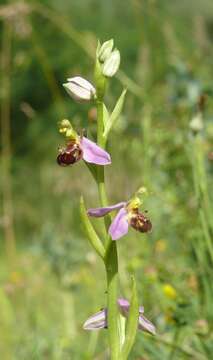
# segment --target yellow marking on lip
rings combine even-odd
[[[127,205],[127,211],[130,212],[134,210],[137,210],[142,203],[140,199],[137,197],[135,197],[131,199]]]

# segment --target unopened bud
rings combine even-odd
[[[193,117],[189,124],[190,129],[195,133],[197,133],[203,130],[203,118],[201,113],[199,113]]]
[[[95,97],[96,93],[96,89],[94,88],[92,84],[83,78],[76,76],[78,77],[68,78],[68,83],[63,84],[64,87],[70,96],[75,100],[81,102],[86,102],[91,100]]]
[[[102,72],[104,76],[109,77],[113,77],[117,71],[119,67],[120,63],[120,53],[116,48],[107,59],[104,63],[103,66]]]
[[[103,43],[100,48],[97,55],[98,55],[98,57],[100,61],[101,62],[105,62],[107,60],[111,53],[113,48],[114,42],[114,40],[112,39],[110,40],[109,40]]]

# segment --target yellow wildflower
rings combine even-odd
[[[176,299],[177,297],[177,293],[175,289],[172,285],[168,284],[164,284],[163,287],[163,291],[166,296],[167,297],[171,299]]]

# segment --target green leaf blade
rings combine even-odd
[[[98,236],[87,214],[83,198],[82,196],[80,199],[80,212],[82,221],[87,235],[90,243],[95,250],[102,259],[104,259],[105,255],[105,250],[104,246]]]
[[[107,139],[109,133],[113,125],[115,124],[119,117],[122,111],[124,103],[125,97],[127,91],[128,90],[124,89],[115,106],[113,111],[110,116],[105,126],[104,132],[103,136]]]
[[[126,330],[126,337],[125,342],[122,349],[122,358],[123,360],[128,359],[128,356],[134,343],[137,331],[138,326],[139,310],[138,298],[136,284],[135,280],[133,277],[132,292],[129,313],[127,321]]]
[[[109,113],[104,103],[103,104],[103,117],[104,129],[106,127],[110,117]]]

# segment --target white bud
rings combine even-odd
[[[190,129],[194,132],[197,133],[203,130],[203,118],[201,113],[199,113],[195,115],[192,119],[189,124]]]
[[[66,79],[68,82],[64,84],[63,85],[66,90],[71,97],[75,100],[81,102],[85,102],[89,101],[94,98],[96,94],[96,90],[92,84],[83,78],[78,76],[75,77]]]
[[[103,65],[102,72],[104,76],[109,77],[113,77],[117,71],[119,67],[120,63],[120,52],[116,49],[115,49],[104,63]]]
[[[101,62],[105,62],[107,60],[111,53],[113,48],[114,42],[114,40],[112,39],[110,40],[109,40],[103,43],[100,48],[97,55],[98,55],[98,57],[100,61]]]

